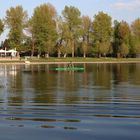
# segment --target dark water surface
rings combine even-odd
[[[0,140],[73,140],[140,140],[140,64],[79,64],[80,67],[85,67],[85,71],[56,71],[49,69],[53,67],[64,67],[64,65],[1,65],[0,68]]]

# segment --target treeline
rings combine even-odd
[[[88,16],[82,15],[79,9],[73,6],[65,6],[61,16],[58,15],[56,10],[54,6],[49,3],[43,4],[35,8],[32,16],[29,19],[27,12],[20,6],[12,7],[7,10],[5,18],[2,20],[0,20],[0,35],[7,28],[9,29],[8,38],[2,43],[2,47],[11,48],[16,48],[20,52],[30,52],[31,56],[37,55],[47,57],[51,56],[64,57],[81,57],[93,56],[98,57],[104,56],[117,57],[136,57],[140,52],[140,19],[137,19],[129,25],[126,21],[115,21],[113,22],[111,17],[107,14],[103,12],[98,12],[92,19]]]

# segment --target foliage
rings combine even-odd
[[[109,48],[110,47],[106,47],[106,43],[107,45],[109,42],[109,46],[110,46],[112,34],[112,26],[111,17],[108,15],[102,12],[100,12],[96,15],[95,15],[93,23],[93,29],[94,39],[96,46],[98,46],[99,49],[98,50],[99,55],[100,53],[104,54],[108,52],[109,51]],[[108,50],[106,50],[107,48],[108,48]],[[104,44],[105,42],[105,45],[103,45]],[[105,46],[105,48],[103,47]]]
[[[32,32],[34,35],[35,43],[38,49],[39,53],[44,52],[46,52],[49,58],[49,53],[52,52],[53,48],[55,45],[57,37],[56,28],[56,21],[55,19],[56,15],[56,11],[54,7],[51,4],[47,3],[49,4],[44,4],[39,6],[35,8],[34,13],[31,19],[31,22]]]
[[[75,49],[75,44],[77,39],[78,41],[80,33],[81,17],[80,18],[81,14],[78,8],[76,8],[72,6],[68,7],[69,6],[65,6],[64,11],[63,9],[62,13],[64,17],[64,20],[65,24],[64,24],[67,28],[67,33],[65,37],[65,38],[69,43],[71,47],[72,57],[74,57]]]
[[[90,17],[86,16],[82,16],[81,30],[82,42],[83,57],[86,57],[86,55],[89,49],[90,42],[91,32],[90,34],[91,30],[91,25],[92,23]]]
[[[133,22],[131,26],[133,34],[136,36],[138,36],[140,39],[140,18],[137,19]]]
[[[22,6],[15,6],[17,7],[12,7],[8,10],[6,11],[6,15],[5,22],[8,27],[10,30],[8,35],[9,37],[10,47],[13,48],[18,48],[16,49],[20,50],[21,45],[23,41],[23,32],[22,32],[24,27],[25,27],[26,22],[27,24],[27,12],[23,10]]]
[[[127,22],[123,21],[119,22],[118,21],[114,21],[114,31],[113,42],[113,46],[114,52],[119,58],[121,54],[122,58],[123,57],[129,53],[130,45],[130,41],[131,33],[130,28]]]
[[[8,49],[15,48],[19,51],[31,51],[31,56],[33,56],[35,51],[40,55],[44,55],[48,57],[51,55],[55,56],[57,52],[58,57],[66,57],[72,55],[72,57],[77,56],[81,56],[85,57],[90,55],[99,56],[114,55],[112,56],[125,57],[129,55],[135,55],[140,53],[140,18],[136,19],[130,26],[126,21],[119,22],[115,20],[112,27],[112,18],[107,14],[103,12],[99,12],[96,16],[95,14],[93,21],[89,16],[81,16],[81,13],[79,9],[73,6],[66,6],[62,12],[62,17],[58,17],[55,7],[49,3],[46,4],[43,4],[35,8],[32,16],[28,19],[26,11],[20,6],[13,7],[9,8],[6,12],[6,16],[4,22],[0,18],[0,36],[4,30],[4,27],[8,27],[9,31],[7,40],[3,41],[3,45]],[[30,35],[25,37],[24,33],[25,29],[27,30]]]
[[[138,36],[132,35],[130,41],[131,50],[130,48],[131,54],[140,54],[140,41]]]
[[[113,52],[116,56],[118,52],[119,54],[119,47],[121,44],[119,33],[119,28],[120,24],[116,19],[114,22],[114,26],[113,30],[114,28],[113,33]]]
[[[120,47],[120,53],[122,57],[126,57],[129,52],[129,49],[127,45],[128,44],[122,43]]]
[[[1,19],[0,20],[0,36],[1,34],[4,30],[4,25]]]
[[[137,19],[132,23],[131,27],[132,31],[131,42],[130,41],[131,45],[131,53],[134,54],[140,54],[140,19],[139,18]]]
[[[118,34],[121,44],[124,43],[128,44],[129,42],[130,33],[130,29],[128,23],[124,21],[120,22],[118,29]]]
[[[57,47],[56,45],[57,49],[57,53],[58,51],[59,55],[61,54],[65,55],[66,58],[67,54],[70,54],[71,52],[71,48],[70,50],[71,44],[70,45],[71,41],[70,42],[71,37],[68,24],[62,20],[61,16],[58,20],[58,24],[57,22],[58,26],[58,30],[57,28],[58,36]]]

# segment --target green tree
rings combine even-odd
[[[139,54],[140,52],[140,19],[139,18],[137,19],[132,23],[131,27],[132,31],[131,40],[131,53],[137,55],[135,54]]]
[[[110,16],[102,12],[99,12],[98,14],[94,16],[93,26],[93,30],[95,45],[97,48],[99,47],[100,49],[96,49],[98,52],[99,56],[99,58],[101,54],[106,55],[109,51],[109,47],[106,47],[106,45],[102,45],[105,43],[105,44],[109,44],[109,46],[110,46],[112,35],[112,23],[111,19],[112,20]],[[105,47],[107,48],[105,50],[104,47]]]
[[[31,20],[29,20],[27,25],[25,29],[24,27],[23,33],[25,34],[24,45],[23,44],[24,51],[26,48],[26,51],[31,51],[31,57],[35,56],[34,55],[35,49],[35,42],[34,35],[32,31],[32,26],[31,28],[32,24],[31,26]]]
[[[130,47],[131,46],[130,43],[131,33],[130,28],[127,22],[123,21],[119,22],[115,20],[114,23],[114,28],[113,43],[113,49],[114,53],[118,58],[120,57],[124,57],[129,53]]]
[[[1,34],[4,30],[4,25],[1,19],[0,20],[0,36]]]
[[[126,57],[129,52],[129,49],[128,44],[122,43],[120,46],[120,53],[122,57]]]
[[[118,50],[118,54],[121,54],[122,57],[126,56],[129,52],[130,42],[130,37],[131,33],[130,28],[127,22],[123,21],[121,22],[120,23],[118,28],[118,32],[119,40],[120,44],[118,48],[120,48]]]
[[[27,22],[27,12],[23,10],[22,6],[15,6],[17,7],[12,7],[8,10],[6,11],[6,15],[5,22],[8,27],[10,30],[8,35],[9,37],[9,44],[11,48],[17,48],[15,49],[20,50],[21,45],[22,47],[23,39],[23,32],[22,32]]]
[[[86,16],[82,16],[81,31],[82,39],[82,43],[83,57],[86,57],[86,55],[89,49],[90,41],[91,24],[92,24],[90,17]]]
[[[140,38],[140,18],[137,19],[133,22],[131,26],[133,34],[138,37]]]
[[[58,56],[59,58],[61,53],[62,55],[63,53],[64,57],[67,57],[67,54],[70,54],[71,52],[70,46],[71,48],[70,44],[71,46],[71,42],[70,40],[71,38],[69,29],[68,24],[63,21],[61,17],[60,17],[57,24],[58,24],[58,30],[57,28],[58,35],[58,39],[56,47],[57,48]]]
[[[53,50],[55,45],[56,45],[57,34],[56,29],[56,14],[57,14],[55,9],[52,5],[48,3],[49,4],[44,4],[39,6],[35,8],[33,15],[31,19],[31,23],[32,33],[34,36],[35,44],[37,47],[40,55],[42,53],[40,52],[45,52],[45,56],[48,57],[49,57],[49,55],[52,51]]]
[[[138,36],[132,35],[131,34],[130,43],[131,48],[130,46],[130,51],[132,55],[140,54],[140,40]]]
[[[116,19],[114,22],[113,35],[113,53],[117,56],[119,52],[119,47],[121,44],[119,33],[119,31],[120,21],[119,23]]]
[[[64,19],[64,23],[65,21],[67,28],[68,26],[67,36],[67,40],[70,40],[66,42],[69,44],[70,44],[71,47],[72,57],[74,57],[75,51],[75,46],[78,39],[79,39],[80,33],[81,17],[80,18],[81,14],[78,8],[71,6],[67,7],[69,6],[65,6],[64,10],[62,12]]]

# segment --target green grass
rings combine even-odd
[[[41,59],[36,58],[32,59],[28,59],[29,61],[34,62],[116,62],[127,61],[125,62],[132,61],[137,61],[135,62],[140,61],[140,58],[88,58],[76,57],[74,58],[39,58]]]
[[[53,62],[57,62],[55,63],[60,62],[82,62],[80,63],[85,62],[98,62],[96,63],[101,62],[111,62],[109,63],[114,62],[118,63],[121,62],[140,62],[140,58],[107,58],[109,57],[105,58],[86,58],[80,57],[70,58],[72,57],[64,58],[56,58],[52,57],[48,58],[41,58],[33,57],[35,58],[30,59],[32,58],[28,58],[27,60],[34,63],[37,62],[37,63],[42,62],[40,63]],[[0,58],[0,63],[24,63],[25,61],[25,59],[23,58],[20,60],[13,60],[15,59],[11,60],[1,60]]]

